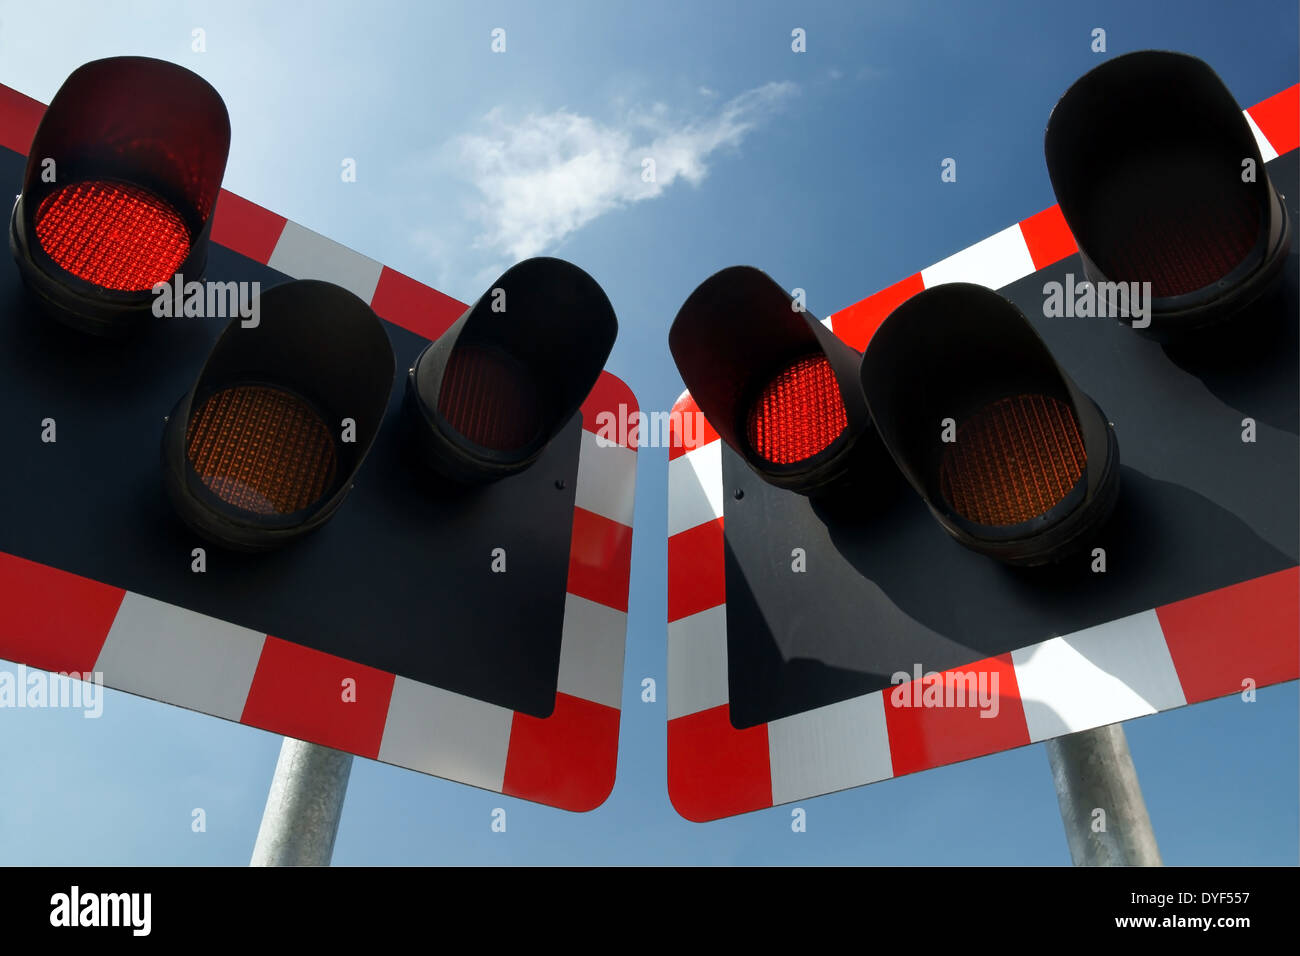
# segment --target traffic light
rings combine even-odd
[[[1079,247],[1084,272],[1121,322],[1132,319],[1123,305],[1136,292],[1150,295],[1150,313],[1132,324],[1146,334],[1164,341],[1225,321],[1260,297],[1280,274],[1290,245],[1290,225],[1284,203],[1266,172],[1256,140],[1236,101],[1215,72],[1203,61],[1182,53],[1147,51],[1115,57],[1082,76],[1063,96],[1052,111],[1045,133],[1046,164],[1063,216]]]
[[[758,476],[771,485],[805,495],[843,501],[855,497],[860,504],[894,472],[871,421],[857,376],[861,355],[838,339],[766,274],[752,267],[734,266],[718,272],[696,288],[677,313],[669,332],[669,346],[683,379],[706,419]]]
[[[557,258],[537,257],[513,265],[448,330],[419,354],[408,372],[406,399],[408,431],[422,460],[442,477],[463,486],[496,481],[527,469],[573,417],[599,377],[618,333],[616,316],[601,287],[582,269]]]
[[[372,310],[351,292],[323,281],[300,279],[264,291],[253,308],[254,320],[235,317],[218,339],[195,382],[167,418],[162,445],[164,485],[174,508],[188,526],[207,539],[236,550],[257,551],[274,549],[321,526],[332,517],[344,499],[379,430],[392,389],[395,359],[387,336]]]
[[[990,289],[970,283],[948,283],[920,292],[894,310],[875,332],[863,356],[860,379],[876,426],[895,463],[946,531],[962,545],[1010,564],[1037,565],[1064,558],[1087,541],[1113,511],[1119,488],[1119,455],[1114,430],[1096,403],[1077,388],[1017,306]]]
[[[177,272],[196,280],[204,272],[211,221],[229,149],[230,129],[226,108],[217,92],[199,76],[174,64],[143,57],[119,57],[89,62],[72,73],[54,97],[35,134],[10,224],[9,243],[25,283],[48,313],[73,327],[97,335],[120,335],[148,320],[154,285],[169,282]]]

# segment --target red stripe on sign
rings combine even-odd
[[[1157,608],[1156,611],[1188,704],[1243,691],[1243,681],[1251,679],[1257,687],[1300,678],[1300,569],[1291,568]]]
[[[692,822],[704,822],[768,807],[773,805],[767,724],[741,730],[734,729],[729,716],[729,705],[724,705],[670,720],[667,729],[667,773],[669,797],[678,814]]]
[[[669,537],[667,549],[667,602],[669,623],[699,612],[726,603],[723,520],[719,518]]]
[[[47,107],[42,103],[6,86],[0,85],[0,145],[26,156],[30,150],[31,142]]]
[[[678,400],[670,414],[669,429],[670,433],[669,452],[669,461],[673,460],[690,451],[719,440],[720,436],[707,421],[695,401],[688,393]]]
[[[271,636],[267,636],[241,718],[242,723],[370,758],[377,758],[394,682],[395,675]]]
[[[572,811],[583,812],[595,809],[607,799],[615,782],[620,714],[617,709],[557,692],[554,710],[549,718],[541,719],[517,712],[513,716],[502,793]]]
[[[567,592],[625,612],[627,608],[630,579],[632,528],[581,508],[575,507],[569,562]]]
[[[892,686],[882,691],[894,776],[899,776],[1030,744],[1029,734],[1010,653]]]
[[[1055,205],[1022,221],[1019,225],[1036,271],[1047,267],[1077,252],[1077,245],[1067,225],[1059,205]]]
[[[0,616],[0,657],[53,672],[92,672],[126,592],[122,589],[8,554],[0,552],[0,601],[5,613]]]
[[[834,314],[832,318],[832,330],[837,337],[856,350],[863,351],[876,330],[889,314],[909,298],[925,289],[920,273],[916,273]]]
[[[222,188],[214,212],[211,235],[212,240],[261,264],[267,264],[287,222],[285,218],[269,211],[260,206]]]
[[[1246,110],[1277,153],[1281,155],[1300,147],[1300,85],[1294,85]]]
[[[386,266],[382,270],[370,305],[380,317],[431,341],[442,335],[468,308],[465,304]]]
[[[581,408],[584,429],[605,439],[635,450],[643,442],[639,440],[641,421],[638,403],[630,387],[619,378],[603,370]]]

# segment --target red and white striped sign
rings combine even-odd
[[[986,716],[978,707],[916,707],[924,688],[904,684],[742,730],[730,723],[721,441],[714,429],[679,429],[679,422],[703,420],[688,392],[673,407],[669,473],[668,582],[668,790],[674,807],[693,822],[711,820],[850,788],[1242,691],[1246,679],[1258,687],[1300,678],[1300,569],[1293,567],[956,668],[921,683],[933,693],[966,692],[972,678],[998,688],[997,716]],[[985,239],[822,320],[851,347],[863,351],[877,327],[901,303],[923,289],[961,280],[998,289],[1074,254],[1078,250],[1057,205]],[[1300,147],[1300,86],[1294,86],[1244,111],[1266,162]]]
[[[581,408],[583,418],[555,707],[549,718],[541,719],[366,666],[90,579],[0,552],[0,657],[58,673],[102,672],[106,686],[501,793],[578,812],[598,807],[612,790],[616,770],[630,568],[636,447],[596,437],[598,414],[628,415],[638,407],[628,386],[604,372]],[[465,304],[223,189],[215,209],[212,241],[294,278],[321,278],[353,291],[389,322],[433,340],[466,310]],[[26,155],[45,106],[0,84],[0,145]],[[339,688],[346,677],[356,681],[356,701],[342,702]]]

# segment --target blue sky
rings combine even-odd
[[[234,131],[225,187],[463,300],[473,300],[503,268],[524,255],[554,254],[579,264],[605,287],[622,327],[608,368],[632,385],[643,409],[668,409],[682,388],[665,337],[678,306],[699,281],[728,264],[757,264],[788,288],[806,288],[811,311],[827,315],[1054,202],[1042,156],[1042,130],[1056,97],[1102,57],[1089,50],[1092,28],[1107,30],[1108,56],[1151,46],[1193,53],[1212,64],[1244,106],[1297,82],[1298,10],[1293,2],[917,3],[659,3],[643,6],[583,3],[338,4],[18,3],[0,0],[0,82],[47,102],[68,73],[88,59],[131,53],[166,58],[203,74],[226,98]],[[645,448],[640,457],[618,782],[606,805],[589,814],[568,814],[358,758],[334,854],[336,864],[517,863],[664,863],[1067,864],[1069,859],[1044,750],[1037,745],[809,801],[807,833],[791,833],[789,806],[704,825],[683,822],[668,803],[665,780],[665,607],[666,449]],[[6,796],[0,804],[0,863],[246,864],[279,748],[278,736],[111,691],[99,721],[58,709],[5,711],[0,741]],[[1168,864],[1297,863],[1297,686],[1265,688],[1253,704],[1230,698],[1130,722],[1125,726],[1163,855]],[[616,172],[651,149],[661,157],[655,188]],[[658,703],[640,702],[640,680],[660,680]],[[957,158],[958,183],[940,183],[939,162]],[[806,29],[807,53],[791,53],[790,30]],[[507,808],[507,833],[492,833],[490,812]],[[492,54],[489,33],[505,28],[507,52]],[[342,159],[356,159],[357,183],[340,181]],[[207,832],[191,832],[191,811],[205,809]],[[193,29],[205,30],[206,53],[191,51]]]

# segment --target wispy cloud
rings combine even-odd
[[[727,100],[708,115],[679,116],[662,105],[629,113],[620,122],[606,123],[564,109],[512,121],[501,108],[489,113],[475,130],[460,136],[450,144],[450,159],[476,192],[469,212],[475,223],[474,247],[492,255],[516,260],[546,252],[582,226],[613,210],[656,197],[681,180],[698,186],[708,175],[710,161],[719,151],[739,146],[748,133],[763,123],[797,91],[793,83],[769,83]],[[653,178],[648,177],[646,160],[653,160]]]

